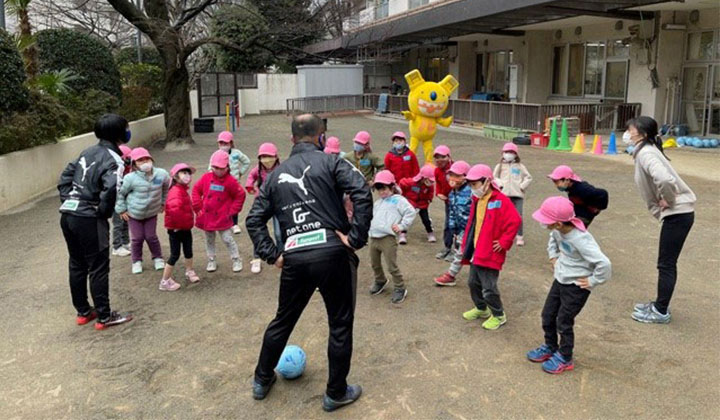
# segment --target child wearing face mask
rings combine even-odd
[[[445,145],[440,145],[434,150],[435,176],[436,183],[435,194],[437,198],[444,202],[445,216],[445,224],[443,232],[443,249],[434,256],[438,259],[444,259],[449,262],[453,260],[453,255],[452,251],[453,245],[453,236],[448,225],[449,211],[449,195],[452,189],[448,181],[448,172],[453,163],[450,153],[450,149]]]
[[[405,133],[398,131],[393,134],[391,139],[392,143],[392,148],[386,155],[384,161],[385,169],[389,170],[394,175],[395,179],[401,179],[413,177],[419,173],[419,165],[416,155],[407,146],[407,141]]]
[[[218,149],[224,151],[229,154],[230,160],[230,173],[240,184],[242,176],[248,171],[251,163],[249,157],[234,146],[234,138],[232,133],[228,131],[223,131],[218,136],[217,142],[218,144]],[[241,229],[238,224],[238,214],[233,215],[233,222],[234,224],[232,228],[234,234],[238,234],[241,233]],[[211,170],[210,165],[207,170]]]
[[[172,277],[174,267],[180,256],[181,248],[185,257],[185,278],[192,283],[198,282],[200,280],[193,268],[192,231],[194,224],[194,216],[191,198],[188,191],[195,169],[184,162],[174,165],[170,172],[172,180],[165,207],[165,217],[164,224],[169,236],[170,248],[170,256],[166,263],[159,287],[160,291],[174,291],[182,287]]]
[[[464,264],[470,264],[469,284],[470,292],[474,307],[462,315],[467,320],[475,320],[481,318],[488,318],[481,326],[488,330],[495,330],[506,323],[507,319],[502,303],[498,287],[499,273],[506,259],[506,254],[511,248],[520,225],[521,218],[510,199],[502,193],[493,179],[492,170],[488,166],[480,164],[472,167],[466,177],[473,194],[470,211],[461,247]]]
[[[513,143],[506,143],[503,147],[501,161],[495,167],[493,173],[496,182],[504,194],[510,198],[522,219],[525,192],[532,181],[532,177],[524,165],[520,162],[520,158],[518,154],[518,147]],[[523,229],[522,220],[516,240],[517,246],[524,246]]]
[[[435,168],[426,163],[415,177],[402,179],[399,183],[403,195],[413,206],[418,212],[427,233],[427,241],[435,244],[436,240],[433,229],[432,221],[429,215],[428,208],[434,196]],[[407,244],[407,239],[406,230],[400,233],[399,244]]]
[[[128,224],[117,212],[113,212],[112,222],[113,226],[113,248],[112,255],[124,257],[130,255],[130,241]],[[125,145],[120,145],[119,148],[122,154],[121,159],[123,160],[124,166],[122,176],[123,177],[132,171],[131,155],[132,149]]]
[[[375,279],[370,291],[371,295],[378,295],[383,291],[388,282],[383,269],[381,259],[383,257],[394,283],[394,289],[391,299],[391,303],[401,303],[407,295],[407,290],[404,283],[403,277],[397,265],[397,247],[396,236],[410,227],[416,215],[414,207],[401,195],[396,193],[395,178],[389,170],[382,170],[376,174],[373,184],[373,189],[379,194],[379,199],[375,201],[373,208],[373,216],[369,232],[370,241],[369,246],[370,257]]]
[[[533,218],[551,231],[548,246],[549,259],[554,268],[554,278],[542,311],[542,325],[545,335],[545,343],[527,353],[527,358],[533,362],[542,363],[542,369],[549,373],[557,374],[574,369],[573,355],[574,343],[574,320],[583,308],[593,287],[609,280],[611,276],[611,262],[603,253],[592,235],[588,232],[580,219],[575,216],[573,202],[563,197],[550,197],[543,202],[539,210],[533,213]],[[558,334],[561,339],[558,346]]]
[[[268,142],[260,145],[257,155],[258,163],[249,173],[245,186],[247,192],[256,196],[259,194],[259,190],[265,181],[267,177],[274,169],[280,165],[280,160],[278,156],[278,150],[275,144]],[[281,237],[280,227],[276,218],[273,218],[273,228],[276,245],[281,251],[284,247]],[[251,272],[257,274],[261,272],[262,268],[262,261],[256,254],[251,262]]]
[[[569,166],[564,165],[560,165],[553,170],[548,176],[554,183],[559,191],[567,193],[570,200],[574,205],[574,211],[577,216],[584,224],[587,229],[596,216],[603,210],[607,209],[609,200],[608,193],[605,189],[597,188],[577,176]]]
[[[327,138],[324,149],[323,148],[324,153],[337,156],[341,158],[345,158],[346,153],[342,152],[340,146],[340,141],[338,137],[332,136]]]
[[[239,213],[242,209],[245,199],[245,192],[240,186],[237,181],[229,172],[229,154],[219,149],[211,157],[211,171],[204,174],[193,187],[192,194],[193,209],[197,215],[196,226],[205,232],[205,240],[208,263],[205,271],[212,272],[217,270],[215,238],[218,233],[231,255],[233,272],[241,272],[243,267],[237,244],[233,237],[231,229],[233,225],[232,215]]]
[[[369,185],[371,184],[374,176],[379,171],[384,169],[384,165],[381,159],[373,154],[370,144],[371,140],[370,134],[366,131],[359,131],[355,136],[353,140],[353,153],[345,156],[346,159],[359,169],[364,176]]]
[[[449,168],[447,177],[451,190],[448,195],[448,214],[446,222],[453,237],[453,245],[451,250],[453,258],[450,266],[447,272],[440,276],[434,279],[437,286],[456,286],[456,277],[459,273],[462,267],[462,241],[463,233],[468,221],[472,197],[472,190],[465,178],[471,166],[466,161],[457,161]]]
[[[129,225],[131,244],[132,274],[139,274],[143,272],[142,259],[143,242],[147,242],[154,262],[154,270],[162,270],[165,265],[162,255],[161,245],[156,233],[157,221],[157,215],[162,212],[165,204],[170,184],[170,175],[163,169],[153,167],[154,161],[149,152],[145,148],[139,147],[132,150],[131,156],[133,171],[123,178],[122,185],[118,191],[115,210]]]

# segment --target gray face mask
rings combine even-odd
[[[353,146],[353,150],[356,152],[361,152],[365,151],[365,146],[360,144],[355,143]]]

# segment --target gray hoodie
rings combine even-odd
[[[660,220],[670,215],[677,214],[690,213],[694,211],[694,204],[696,200],[695,194],[681,178],[660,151],[654,146],[649,143],[634,152],[635,166],[635,173],[634,178],[642,198],[646,201],[647,206],[653,216]],[[658,203],[661,198],[668,202],[669,208],[661,209]]]
[[[405,231],[409,229],[416,215],[416,211],[406,198],[399,194],[395,194],[389,197],[376,200],[373,207],[373,216],[369,232],[370,238],[382,238],[388,236],[396,236],[392,229],[392,225],[396,224],[400,226],[401,230]]]
[[[562,284],[573,284],[577,279],[587,277],[592,287],[605,282],[611,277],[611,262],[602,252],[594,238],[589,232],[574,229],[567,234],[563,234],[556,230],[551,230],[548,245],[548,254],[550,259],[557,259],[554,269],[555,279]]]

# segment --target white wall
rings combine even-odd
[[[190,95],[191,115],[191,119],[199,118],[198,90],[191,90],[189,94]]]
[[[93,132],[61,140],[57,143],[40,146],[7,154],[0,156],[0,185],[0,212],[13,208],[44,194],[56,187],[59,176],[68,163],[77,158],[81,151],[97,142]],[[165,133],[164,115],[159,115],[130,123],[132,138],[130,147],[147,146]]]
[[[294,98],[299,96],[298,87],[298,78],[296,74],[257,74],[257,88],[251,89],[239,89],[238,96],[241,116],[259,114],[265,112],[277,112],[286,110],[286,100],[289,98]]]
[[[298,97],[330,96],[337,95],[358,95],[363,93],[363,65],[307,65],[307,66],[297,66],[298,76]]]

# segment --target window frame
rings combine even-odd
[[[683,63],[709,63],[720,60],[720,38],[720,30],[713,28],[705,28],[703,29],[687,30],[684,36],[683,47]],[[705,32],[713,32],[713,37],[711,43],[711,51],[710,58],[706,59],[688,59],[687,57],[689,52],[688,45],[689,38],[693,34],[700,34]]]

